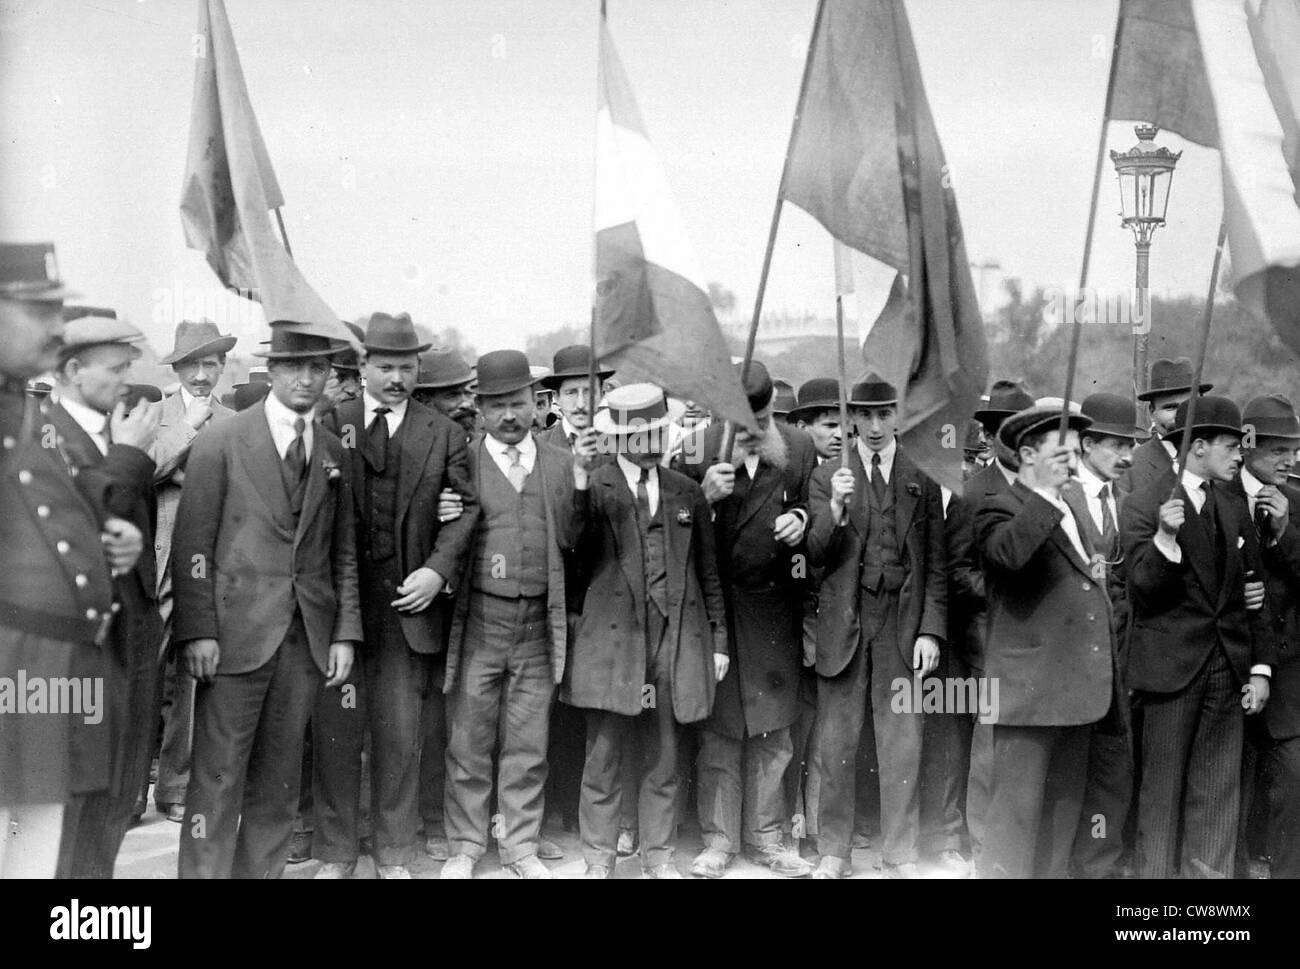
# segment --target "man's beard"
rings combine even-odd
[[[759,437],[744,443],[737,439],[732,456],[732,465],[739,467],[748,455],[758,453],[760,462],[783,471],[788,463],[788,448],[776,422],[770,421]]]

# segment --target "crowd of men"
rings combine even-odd
[[[1078,403],[1036,398],[1017,380],[997,380],[966,428],[962,494],[940,487],[900,444],[898,389],[871,373],[846,388],[830,377],[790,387],[755,360],[742,381],[754,421],[737,427],[593,362],[587,346],[564,347],[542,371],[517,350],[492,350],[474,362],[421,340],[409,315],[375,312],[352,326],[360,354],[316,321],[273,321],[259,368],[221,404],[215,395],[235,339],[206,319],[176,324],[172,393],[129,382],[143,333],[108,310],[70,305],[49,245],[0,245],[0,461],[0,877],[110,877],[125,833],[153,801],[180,829],[181,878],[280,877],[288,864],[317,859],[317,878],[351,878],[365,852],[382,878],[406,878],[421,851],[442,863],[441,878],[468,879],[489,849],[516,877],[550,879],[559,827],[577,826],[588,878],[610,878],[619,858],[637,855],[646,878],[722,877],[738,854],[785,877],[846,878],[856,849],[876,845],[885,877],[1219,877],[1300,874],[1300,495],[1289,479],[1300,443],[1300,418],[1278,393],[1238,405],[1201,384],[1189,426],[1193,371],[1187,359],[1156,361],[1143,394],[1151,426],[1138,426],[1135,401],[1099,392]],[[698,826],[704,848],[686,864],[674,854],[682,827]]]

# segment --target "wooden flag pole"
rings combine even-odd
[[[756,339],[784,198],[784,189],[788,176],[790,155],[797,138],[807,85],[811,70],[812,57],[822,21],[825,0],[819,0],[814,21],[791,129],[769,231],[753,312],[747,337],[741,372],[742,388],[749,375],[755,348]],[[735,426],[729,421],[724,432],[718,458],[720,462],[730,458],[735,436]]]
[[[1082,324],[1077,312],[1077,301],[1087,284],[1101,179],[1105,161],[1108,125],[1123,22],[1121,5],[1114,36],[1105,105],[1100,125],[1093,180],[1079,280],[1071,310],[1073,321],[1063,400],[1063,408],[1059,426],[1058,443],[1064,445],[1067,434],[1070,411],[1069,405],[1073,394]]]
[[[1221,259],[1226,237],[1226,219],[1220,224],[1211,271],[1207,296],[1201,319],[1201,327],[1184,428],[1180,441],[1177,462],[1177,475],[1171,497],[1176,497],[1181,484],[1191,437],[1190,429],[1194,426],[1196,406],[1200,395],[1200,388],[1207,351]]]
[[[292,260],[293,256],[281,212],[281,207],[277,206],[274,210],[279,230],[285,250]]]
[[[597,312],[596,301],[599,295],[597,290],[593,290],[589,330],[590,357],[589,362],[588,385],[589,394],[588,413],[589,427],[594,425],[598,398],[597,327]],[[607,19],[606,0],[600,0],[600,19],[598,23],[598,63],[600,56],[601,34]],[[593,247],[593,276],[596,276],[596,265],[597,255]],[[593,241],[594,239],[594,213],[597,203],[593,191]],[[600,92],[598,89],[597,108],[597,117],[599,117]],[[595,164],[599,164],[597,144]],[[597,143],[599,139],[598,122],[597,127]]]
[[[843,296],[837,293],[836,302],[838,388],[841,446],[840,465],[842,469],[850,467],[848,423],[847,382],[844,346]]]

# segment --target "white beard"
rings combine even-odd
[[[732,464],[737,467],[743,464],[746,457],[751,454],[758,454],[761,462],[782,471],[787,467],[789,458],[787,444],[780,432],[774,418],[769,424],[761,437],[746,444],[741,444],[738,440],[733,449]]]

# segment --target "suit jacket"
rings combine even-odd
[[[984,669],[987,621],[986,586],[974,530],[975,515],[982,503],[990,497],[1010,493],[1011,486],[994,462],[982,469],[965,482],[963,496],[950,498],[948,518],[945,523],[945,535],[950,565],[949,580],[950,595],[949,610],[950,628],[964,630],[963,636],[956,648],[960,649],[966,664],[976,670]],[[954,626],[954,613],[958,620]]]
[[[787,464],[780,469],[760,460],[754,480],[745,475],[732,495],[712,506],[718,570],[727,608],[733,670],[718,686],[710,722],[721,732],[736,739],[790,726],[799,714],[797,690],[802,659],[802,605],[807,567],[803,545],[793,548],[775,541],[773,523],[780,515],[797,509],[806,513],[809,478],[816,467],[816,452],[806,434],[786,424],[775,424],[787,448]],[[707,430],[704,439],[705,454],[718,454],[724,428],[717,424]],[[684,463],[680,470],[701,484],[709,463]]]
[[[1174,483],[1173,461],[1163,443],[1158,436],[1154,436],[1133,450],[1132,465],[1117,482],[1117,490],[1124,494],[1131,494],[1144,490],[1158,480],[1167,480],[1166,493],[1171,489]]]
[[[162,592],[161,580],[165,578],[169,567],[172,537],[185,469],[191,446],[199,433],[214,424],[233,416],[235,412],[221,404],[214,395],[210,400],[212,412],[210,420],[197,430],[184,421],[185,409],[181,395],[178,391],[152,406],[159,412],[160,420],[155,440],[148,453],[155,463],[154,480],[157,505],[157,521],[154,533],[154,546],[156,569],[160,582],[158,592]]]
[[[1244,501],[1219,484],[1213,489],[1226,550],[1221,580],[1215,569],[1216,552],[1184,487],[1178,488],[1187,516],[1175,539],[1182,552],[1182,562],[1172,563],[1153,544],[1159,521],[1159,506],[1169,499],[1171,478],[1156,480],[1128,498],[1121,515],[1121,531],[1133,617],[1128,672],[1132,688],[1157,693],[1175,693],[1185,688],[1220,642],[1240,682],[1247,682],[1253,663],[1277,664],[1278,648],[1268,601],[1261,610],[1247,611],[1244,602],[1244,573],[1253,569],[1264,579],[1264,567],[1258,538]]]
[[[1060,526],[1064,513],[1018,481],[1007,493],[986,498],[975,515],[976,540],[985,569],[988,610],[986,677],[999,684],[998,724],[1012,726],[1073,726],[1096,722],[1108,714],[1116,687],[1110,603],[1106,590]],[[1080,529],[1086,551],[1091,552],[1086,531]]]
[[[401,452],[395,518],[398,570],[403,577],[424,566],[444,577],[448,591],[459,588],[478,516],[477,492],[470,476],[468,452],[461,427],[440,414],[410,399],[400,429]],[[365,505],[365,479],[368,467],[364,454],[368,441],[361,398],[343,403],[336,409],[340,438],[357,443],[349,448],[354,515],[359,533],[369,527]],[[424,610],[418,614],[397,613],[408,645],[416,652],[430,654],[441,652],[446,646],[446,629],[454,600],[441,594]],[[440,490],[450,488],[462,496],[463,514],[455,522],[439,523],[437,509]],[[364,583],[371,563],[362,555],[357,568]],[[380,603],[362,603],[362,609],[391,609],[387,601]]]
[[[588,513],[588,492],[575,489],[572,453],[538,441],[533,474],[540,474],[545,507],[547,540],[547,610],[550,638],[550,656],[553,681],[559,683],[564,673],[568,648],[565,572],[565,554],[576,546]],[[464,645],[472,583],[467,574],[457,593],[448,647],[444,691],[450,693],[456,688]],[[481,494],[480,474],[483,464],[494,459],[485,451],[484,434],[480,433],[470,442],[467,455],[470,483],[474,495]],[[482,518],[477,517],[466,555],[472,555],[482,536]]]
[[[255,406],[213,425],[193,441],[173,535],[174,643],[214,637],[220,644],[219,674],[238,674],[259,668],[275,653],[287,633],[295,611],[300,611],[312,654],[320,670],[327,670],[329,646],[338,641],[362,642],[352,498],[345,451],[339,439],[315,421],[302,507],[296,527],[281,475],[281,460],[271,435],[264,405]]]
[[[1116,555],[1119,561],[1106,564],[1106,588],[1111,600],[1113,625],[1116,639],[1116,648],[1123,668],[1126,661],[1126,634],[1131,612],[1129,606],[1122,556]],[[1083,488],[1078,479],[1072,479],[1062,488],[1061,497],[1071,509],[1082,530],[1086,533],[1087,546],[1095,552],[1103,551],[1102,534],[1091,514]],[[1118,532],[1121,511],[1126,497],[1116,492],[1116,529]]]
[[[574,706],[636,717],[643,711],[647,657],[645,637],[647,604],[634,497],[617,463],[596,468],[591,477],[591,510],[577,552],[592,568],[576,627],[572,659],[562,687],[561,700]],[[673,651],[671,686],[673,711],[677,723],[699,722],[709,716],[715,696],[714,652],[727,654],[726,611],[718,575],[709,506],[700,487],[683,474],[661,467],[658,471],[665,542],[668,610],[665,647]]]
[[[1288,500],[1288,525],[1276,544],[1264,548],[1262,553],[1265,570],[1266,593],[1278,642],[1278,657],[1272,672],[1269,700],[1263,712],[1264,722],[1272,739],[1281,740],[1300,736],[1300,489],[1284,484],[1279,488]],[[1239,476],[1233,483],[1233,490],[1245,497]]]
[[[836,525],[830,510],[830,481],[839,464],[831,461],[819,467],[811,477],[809,502],[811,518],[806,540],[810,563],[825,568],[819,595],[816,672],[823,677],[835,677],[847,667],[860,646],[859,606],[861,562],[869,515],[866,471],[855,447],[851,463],[856,486],[843,524]],[[896,453],[889,484],[894,494],[899,549],[905,574],[899,601],[899,651],[910,669],[916,637],[924,634],[947,641],[947,587],[942,500],[939,486],[921,473],[900,448]]]

